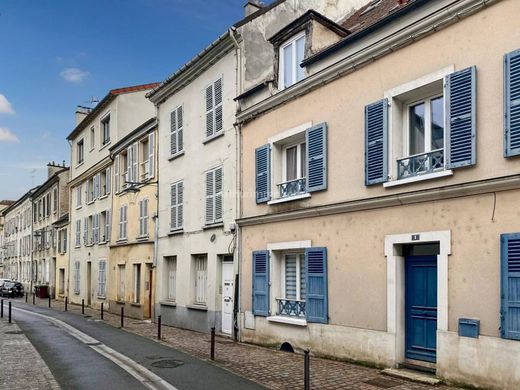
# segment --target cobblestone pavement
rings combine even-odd
[[[267,348],[246,344],[236,343],[225,337],[216,337],[216,363],[234,373],[271,389],[303,389],[303,355],[283,352]],[[372,390],[387,388],[394,390],[421,390],[434,389],[445,390],[454,388],[446,386],[430,386],[388,377],[381,374],[379,369],[348,363],[319,358],[311,357],[311,388],[323,390],[349,389]],[[162,342],[191,355],[204,359],[209,359],[210,343],[210,335],[162,325]],[[157,324],[125,317],[124,327],[126,330],[155,340],[157,336]],[[120,327],[120,316],[104,312],[104,322],[116,327]],[[85,307],[85,318],[99,320],[101,312]],[[52,301],[52,307],[57,310],[63,310],[64,304],[60,301]],[[81,307],[69,304],[68,311],[81,314]],[[47,306],[48,300],[37,300],[36,305]]]
[[[6,318],[2,318],[0,322],[0,389],[18,390],[39,389],[60,389],[51,372],[39,354],[15,322],[9,324]]]

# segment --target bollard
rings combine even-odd
[[[84,299],[82,299],[82,305],[81,303],[82,309],[82,313],[84,316]]]
[[[121,328],[125,327],[124,326],[124,307],[121,307],[121,316],[120,320],[121,324]]]
[[[3,312],[4,306],[3,302],[4,303],[3,299],[1,299],[0,302],[0,318],[3,318]]]
[[[103,320],[104,314],[104,305],[102,301],[101,306],[101,320]]]
[[[309,350],[304,350],[304,390],[310,390],[310,359]]]
[[[51,297],[49,294],[48,301],[48,307],[51,308]]]
[[[35,293],[32,294],[33,300],[33,306],[35,303]]]
[[[211,360],[215,360],[215,327],[212,327],[211,330],[211,345],[210,358]]]
[[[27,304],[28,300],[28,292],[26,292],[25,295],[25,301]]]
[[[160,314],[158,317],[158,334],[157,336],[158,340],[161,340],[161,326],[162,318]]]
[[[11,301],[9,301],[8,310],[8,322],[11,323],[11,311],[12,313],[11,306]]]
[[[68,297],[65,297],[65,306],[64,311],[67,311],[68,299]]]

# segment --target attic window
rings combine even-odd
[[[292,38],[279,47],[279,90],[284,89],[303,79],[305,75],[304,70],[300,65],[304,59],[305,51],[305,34],[304,32]]]
[[[382,0],[375,0],[371,2],[367,7],[360,15],[360,16],[364,15],[369,12],[376,8],[381,4]]]

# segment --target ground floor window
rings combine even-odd
[[[98,280],[98,297],[104,298],[106,295],[106,262],[105,260],[101,260],[99,261]]]
[[[74,292],[75,294],[79,294],[80,292],[80,263],[79,261],[75,261],[74,266]]]
[[[306,278],[305,257],[304,253],[284,253],[281,257],[282,262],[281,271],[281,281],[280,296],[277,300],[278,306],[278,314],[282,315],[297,316],[305,317],[305,304],[306,282]]]
[[[176,256],[169,256],[165,258],[165,271],[166,279],[165,284],[167,287],[166,295],[166,299],[170,301],[176,301],[176,278],[177,260]]]
[[[206,305],[207,299],[207,255],[199,255],[194,258],[195,272],[195,285],[194,283],[195,291],[195,304]]]
[[[125,297],[125,265],[118,265],[118,300],[120,301],[124,301]]]
[[[141,298],[140,294],[141,288],[141,265],[139,264],[134,264],[133,269],[134,270],[133,275],[133,288],[134,292],[133,299],[134,303],[140,303]]]
[[[65,270],[64,268],[60,268],[59,271],[59,294],[62,295],[64,294],[65,290]]]

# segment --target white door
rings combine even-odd
[[[234,287],[233,268],[233,262],[222,262],[222,300],[222,333],[232,334],[233,326]]]

